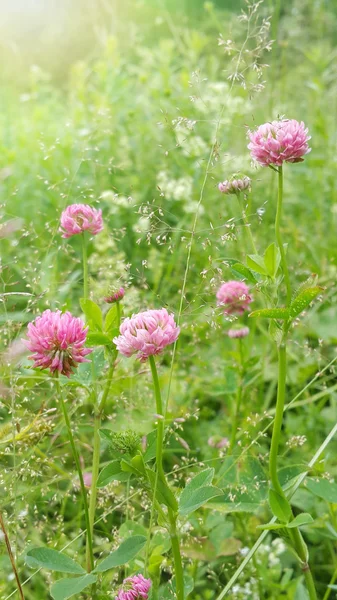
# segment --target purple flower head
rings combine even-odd
[[[34,368],[50,369],[51,373],[58,372],[69,377],[78,364],[84,362],[91,362],[84,357],[92,352],[92,348],[84,348],[87,333],[87,329],[81,319],[75,317],[69,312],[63,313],[59,310],[53,312],[48,309],[42,313],[42,315],[36,318],[34,322],[29,323],[27,334],[28,340],[24,340],[26,345],[33,355],[29,357],[34,363]]]
[[[307,143],[311,138],[308,134],[308,130],[303,123],[295,120],[277,120],[261,125],[254,131],[249,131],[248,134],[250,141],[248,145],[252,158],[263,166],[275,165],[276,166],[282,166],[283,162],[287,162],[294,163],[303,161],[303,157],[311,151]]]
[[[242,314],[248,309],[249,305],[252,301],[252,299],[250,295],[248,286],[243,282],[233,280],[222,284],[218,290],[216,295],[218,303],[218,306],[224,306],[224,314]]]
[[[149,310],[134,315],[130,318],[125,318],[120,327],[120,335],[113,340],[116,345],[119,352],[128,357],[136,354],[138,359],[145,361],[149,356],[159,354],[163,351],[166,346],[175,342],[179,336],[180,328],[176,326],[173,315],[168,313],[166,309],[163,308],[158,310]]]
[[[150,579],[146,579],[140,574],[134,576],[126,578],[123,583],[119,591],[117,596],[115,596],[115,600],[140,600],[142,599],[147,600],[149,591],[152,583]]]
[[[87,231],[93,235],[95,235],[102,231],[103,227],[102,211],[85,204],[72,204],[63,211],[61,215],[60,226],[59,231],[63,233],[62,237],[69,238],[73,236]]]

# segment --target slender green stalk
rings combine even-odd
[[[232,422],[232,427],[230,443],[228,453],[230,456],[233,452],[233,450],[235,445],[239,419],[240,409],[242,399],[243,391],[243,356],[242,339],[238,338],[239,355],[240,359],[239,366],[239,383],[238,383],[236,396],[234,408],[234,412]]]
[[[279,248],[281,257],[281,262],[287,293],[287,307],[290,304],[292,295],[291,290],[290,280],[286,257],[281,234],[280,228],[282,216],[283,192],[283,167],[281,166],[277,169],[278,173],[278,196],[276,216],[275,225],[275,232],[277,244]]]
[[[149,359],[152,375],[154,387],[156,404],[156,411],[158,416],[157,423],[156,465],[157,476],[166,479],[163,467],[164,424],[163,405],[160,388],[158,374],[154,357],[150,355]],[[177,600],[184,600],[184,586],[183,569],[178,535],[177,532],[177,515],[170,509],[168,509],[168,513],[170,525],[169,533],[170,533],[175,572],[176,590],[176,594]],[[156,479],[155,486],[158,484]]]
[[[101,426],[102,417],[113,378],[117,353],[116,348],[110,355],[110,364],[107,376],[106,384],[99,405],[95,408],[94,423],[93,456],[92,469],[92,480],[90,493],[89,512],[90,532],[93,539],[93,533],[95,517],[97,497],[97,481],[99,473],[100,455],[100,448],[101,448],[99,431]],[[120,317],[121,313],[119,303],[117,301],[117,327],[120,327]],[[88,548],[87,549],[87,565],[90,559]]]
[[[7,532],[2,514],[0,512],[0,529],[4,537],[5,542],[7,551],[11,564],[14,575],[16,582],[20,598],[20,600],[25,600],[16,564],[12,550],[9,538]]]
[[[82,254],[83,276],[83,295],[84,299],[88,299],[88,268],[87,251],[87,247],[85,233],[86,232],[82,232]]]
[[[254,254],[258,254],[257,250],[252,233],[251,229],[250,224],[247,217],[245,208],[242,202],[241,201],[241,197],[240,192],[236,193],[240,209],[241,215],[242,213],[242,219],[244,223],[245,227],[245,231],[246,231],[250,241],[252,249],[254,253]]]
[[[276,408],[269,459],[269,467],[270,477],[274,490],[288,503],[292,519],[293,517],[292,510],[280,483],[277,470],[278,455],[282,426],[285,401],[286,387],[287,361],[287,336],[289,325],[286,320],[283,327],[283,333],[281,342],[278,347],[278,382]],[[278,195],[277,210],[275,224],[275,234],[281,257],[281,262],[287,290],[287,306],[289,306],[291,301],[291,291],[288,267],[280,230],[282,212],[283,190],[283,174],[282,165],[278,169]],[[310,600],[317,600],[316,590],[312,575],[307,558],[307,549],[299,528],[288,529],[289,536],[292,544],[300,560],[303,573],[305,578]]]
[[[170,528],[170,535],[172,551],[174,560],[175,570],[176,594],[177,600],[184,600],[184,581],[182,561],[181,557],[179,539],[177,531],[177,517],[169,508]]]
[[[89,561],[87,565],[88,572],[94,568],[94,561],[92,539],[90,528],[89,514],[87,498],[87,492],[84,483],[82,471],[78,454],[72,432],[71,425],[66,405],[64,400],[58,377],[57,375],[55,379],[58,394],[67,430],[68,435],[79,478],[81,492],[83,500],[84,509],[87,533],[86,537],[89,556]]]
[[[330,586],[334,584],[337,579],[337,567],[336,567],[329,584]],[[324,595],[323,600],[328,600],[332,591],[333,591],[331,587],[328,587]]]
[[[163,406],[158,375],[154,357],[150,355],[149,359],[152,375],[154,387],[156,404],[157,420],[157,432],[156,455],[156,464],[157,472],[164,477],[164,473],[162,461],[163,452],[164,436],[164,423]]]
[[[286,347],[286,339],[284,339],[278,349],[278,383],[276,409],[274,424],[273,429],[269,460],[269,468],[270,476],[274,489],[279,495],[284,496],[283,490],[279,482],[277,470],[278,453],[281,433],[285,400],[286,382],[286,370],[287,366]]]

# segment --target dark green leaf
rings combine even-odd
[[[120,463],[121,469],[123,471],[129,473],[131,473],[137,476],[142,477],[143,475],[143,473],[139,471],[132,465],[130,460],[122,459]]]
[[[177,598],[176,591],[176,587],[175,576],[162,588],[160,595],[160,600],[174,600]],[[187,598],[194,588],[194,581],[192,577],[188,575],[184,575],[184,597]]]
[[[106,486],[112,481],[127,481],[130,477],[129,473],[126,472],[121,469],[120,462],[119,460],[114,460],[103,468],[98,477],[97,483],[97,487],[101,488]]]
[[[227,513],[238,511],[243,512],[255,512],[261,504],[265,502],[268,493],[267,476],[259,460],[250,456],[241,457],[239,461],[233,456],[227,456],[222,461],[222,465],[215,480],[215,484],[220,488],[224,488],[224,494],[212,500],[212,506],[216,506],[217,510]]]
[[[269,491],[269,502],[271,510],[276,517],[283,523],[288,523],[292,515],[291,508],[287,499],[279,494],[275,490],[271,489]]]
[[[314,479],[308,478],[306,481],[306,486],[312,493],[321,498],[331,503],[337,503],[337,483],[331,482],[326,479]]]
[[[175,512],[176,512],[178,508],[178,504],[174,495],[172,491],[168,485],[165,479],[158,477],[155,472],[148,468],[146,468],[146,474],[150,483],[153,494],[156,489],[156,498],[160,504],[164,504]]]
[[[147,435],[147,445],[146,450],[143,456],[144,460],[144,462],[148,462],[156,457],[156,452],[157,430],[154,430]]]
[[[56,550],[45,547],[41,547],[39,548],[35,548],[27,552],[26,559],[28,566],[33,567],[39,567],[60,572],[75,574],[84,574],[85,570],[71,558],[64,554]]]
[[[111,445],[113,445],[113,441],[115,433],[109,429],[103,428],[102,427],[99,431],[99,432],[101,439],[107,442]]]
[[[88,586],[91,585],[97,581],[97,577],[91,574],[87,574],[82,577],[70,578],[65,578],[58,581],[52,585],[51,590],[51,595],[54,600],[66,600],[72,596],[79,593]]]
[[[179,503],[179,513],[183,516],[189,515],[196,510],[213,498],[224,495],[223,494],[222,490],[213,486],[208,485],[206,486],[200,487],[193,492],[189,495],[184,497],[184,501]]]
[[[190,501],[189,500],[196,490],[202,487],[207,486],[211,484],[214,476],[214,468],[209,468],[202,471],[194,477],[192,479],[185,487],[180,496],[179,502],[180,508]]]
[[[133,536],[122,542],[118,549],[113,552],[96,566],[93,572],[103,572],[113,568],[118,567],[127,563],[131,560],[141,551],[145,544],[147,539],[145,536],[137,535],[139,536]]]

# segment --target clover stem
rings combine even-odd
[[[281,341],[278,345],[278,384],[277,391],[276,410],[271,443],[269,461],[269,467],[270,477],[274,491],[283,498],[283,503],[288,505],[289,509],[290,521],[294,518],[290,503],[287,499],[280,483],[277,470],[278,454],[283,420],[283,416],[286,392],[287,358],[287,340],[290,321],[285,319],[282,331],[282,337]],[[283,170],[281,165],[278,170],[278,196],[276,217],[275,224],[275,236],[280,251],[281,261],[287,292],[287,307],[290,307],[292,297],[288,267],[280,230],[282,213],[283,191]],[[317,600],[317,596],[314,582],[308,561],[308,552],[304,541],[300,532],[299,528],[295,527],[287,530],[293,547],[298,555],[306,582],[310,600]]]
[[[281,165],[278,169],[278,195],[276,216],[275,223],[275,234],[278,247],[280,252],[281,258],[281,263],[286,286],[287,296],[287,306],[289,306],[291,302],[292,295],[290,281],[289,272],[281,233],[280,228],[282,216],[283,194],[283,168]]]
[[[117,349],[114,349],[110,354],[110,363],[105,386],[99,405],[95,408],[94,421],[93,457],[92,464],[92,479],[90,492],[89,511],[89,522],[91,537],[93,537],[94,524],[95,518],[97,498],[97,482],[99,473],[100,455],[101,444],[100,443],[100,431],[103,413],[109,393],[113,378],[117,355]],[[118,308],[117,313],[117,326],[120,327],[120,310],[119,303],[117,303]],[[87,563],[89,559],[89,555],[87,550]]]
[[[243,390],[243,354],[242,339],[240,338],[238,339],[239,359],[239,369],[238,367],[239,375],[239,380],[237,388],[236,396],[233,415],[231,436],[228,454],[231,455],[233,451],[235,444],[237,432],[239,416]]]
[[[80,484],[80,488],[83,500],[84,509],[86,526],[86,536],[89,560],[87,562],[87,569],[89,573],[94,567],[94,561],[92,539],[90,528],[89,513],[88,508],[87,495],[78,453],[76,447],[72,431],[68,412],[59,381],[58,372],[56,372],[55,382],[67,430],[69,440],[77,470]]]
[[[25,600],[24,597],[23,591],[18,572],[15,560],[10,542],[2,514],[0,512],[0,529],[2,532],[4,539],[7,551],[11,564],[14,575],[16,582],[20,598],[20,600]]]
[[[163,467],[164,424],[163,404],[162,399],[157,369],[154,357],[149,355],[149,359],[154,387],[157,417],[157,433],[156,456],[156,471],[155,494],[159,478],[165,481],[168,486]],[[168,514],[170,525],[169,534],[170,532],[171,543],[174,562],[176,589],[176,596],[177,600],[184,600],[184,584],[183,569],[180,548],[179,539],[177,531],[177,514],[170,508],[168,508]]]
[[[83,295],[84,299],[88,299],[88,266],[87,249],[87,245],[86,241],[85,232],[82,232],[82,255],[83,277]]]

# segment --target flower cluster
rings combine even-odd
[[[103,229],[102,209],[97,209],[85,204],[72,204],[65,209],[62,213],[60,223],[60,230],[63,234],[62,237],[69,238],[73,236],[87,231],[93,235],[100,233]]]
[[[82,320],[73,316],[70,312],[63,313],[59,310],[53,312],[48,309],[28,325],[26,345],[33,354],[30,359],[34,360],[34,368],[39,367],[43,369],[50,369],[51,373],[58,372],[69,377],[78,364],[84,362],[91,362],[84,357],[93,351],[91,348],[85,348],[84,345],[86,340],[87,330]]]
[[[250,295],[248,286],[243,282],[233,280],[222,284],[218,290],[216,295],[218,303],[218,306],[224,307],[224,314],[230,315],[235,314],[241,315],[248,309],[252,299]]]
[[[149,356],[153,355],[160,354],[166,346],[175,342],[179,336],[180,330],[175,323],[173,315],[168,313],[166,309],[164,308],[157,310],[150,310],[142,312],[125,319],[120,327],[120,335],[113,340],[116,345],[119,352],[128,357],[134,354],[142,361],[146,360]]]
[[[143,599],[147,600],[149,591],[151,587],[151,580],[145,578],[140,574],[134,576],[126,578],[123,582],[121,589],[119,591],[117,596],[115,596],[115,600],[139,600]]]
[[[307,142],[311,139],[308,134],[308,130],[303,123],[295,120],[277,120],[261,125],[254,131],[248,131],[250,142],[248,146],[253,159],[263,166],[275,165],[276,166],[282,166],[283,162],[287,162],[294,163],[303,161],[303,156],[311,152]]]
[[[240,178],[233,176],[234,177],[219,183],[218,186],[219,191],[225,194],[237,194],[245,190],[250,190],[251,184],[251,179],[247,176],[243,176]]]

